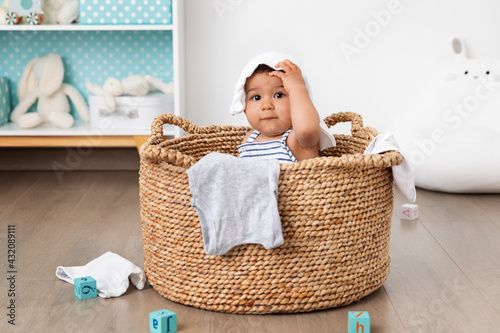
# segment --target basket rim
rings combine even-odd
[[[211,125],[199,127],[180,117],[167,114],[156,117],[152,125],[152,136],[140,147],[140,157],[151,162],[159,162],[163,161],[188,169],[198,161],[195,158],[189,155],[184,154],[177,150],[173,149],[169,149],[169,145],[176,144],[198,138],[224,132],[248,132],[252,128],[248,126],[216,125]],[[360,153],[352,154],[344,154],[340,156],[322,156],[291,163],[280,163],[280,170],[283,171],[306,168],[319,167],[370,168],[368,167],[382,168],[386,168],[398,165],[403,162],[403,157],[399,151],[388,151],[383,153],[371,154],[364,154]],[[331,115],[330,117],[325,118],[325,122],[329,123],[330,127],[337,122],[344,121],[352,121],[351,135],[341,134],[334,134],[335,138],[349,137],[367,141],[367,145],[380,133],[372,127],[363,127],[361,116],[355,113],[349,112],[344,112]],[[162,131],[163,124],[171,124],[179,126],[189,132],[190,134],[169,140],[164,137]]]

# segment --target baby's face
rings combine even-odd
[[[277,77],[269,76],[267,72],[254,74],[248,78],[245,85],[246,101],[246,105],[245,112],[250,125],[264,135],[270,138],[275,137],[279,137],[291,127],[292,123],[291,119],[289,97],[283,86],[282,80]]]

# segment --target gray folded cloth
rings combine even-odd
[[[277,203],[278,183],[280,168],[278,160],[271,159],[265,160],[241,159],[230,155],[218,153],[210,153],[202,158],[187,171],[192,199],[192,205],[198,213],[202,229],[204,246],[206,253],[212,255],[223,255],[236,245],[252,243],[262,244],[267,250],[282,245],[284,241],[281,226]]]

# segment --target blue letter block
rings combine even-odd
[[[356,312],[349,312],[348,315],[348,333],[370,333],[370,318],[368,312],[364,311],[365,312],[354,311]]]
[[[173,333],[177,332],[177,315],[173,312],[165,309],[157,311],[150,313],[150,333]]]
[[[75,294],[76,296],[81,299],[85,299],[97,297],[97,295],[96,280],[89,276],[85,277],[77,278],[74,280],[74,284]]]

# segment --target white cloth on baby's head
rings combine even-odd
[[[246,96],[244,88],[247,78],[251,76],[255,70],[261,63],[277,70],[283,69],[274,66],[284,60],[288,59],[298,66],[301,70],[304,80],[310,96],[312,96],[311,90],[306,76],[301,66],[293,56],[278,52],[266,52],[256,56],[244,67],[236,84],[233,100],[230,109],[230,114],[235,115],[244,112],[245,108],[245,102]],[[336,146],[335,138],[328,130],[327,126],[322,119],[320,122],[322,132],[318,144],[320,150],[322,150]]]
[[[283,69],[279,67],[275,67],[276,64],[287,59],[291,61],[301,68],[303,78],[310,95],[311,97],[310,87],[308,83],[307,78],[298,62],[291,56],[283,53],[275,52],[266,52],[256,56],[244,67],[236,84],[235,88],[235,92],[232,105],[229,112],[233,115],[241,113],[245,110],[245,102],[246,96],[244,88],[247,78],[251,76],[257,67],[262,64],[266,65],[277,70]]]

